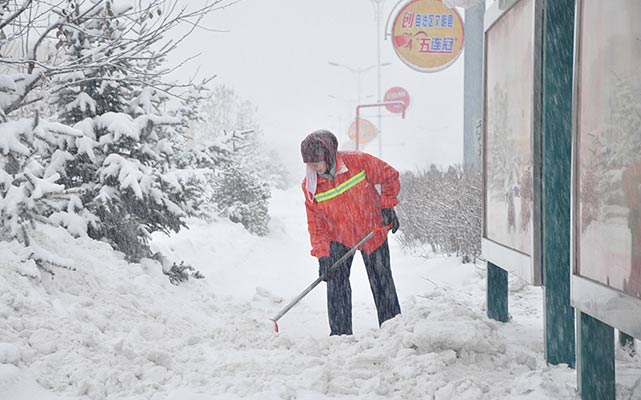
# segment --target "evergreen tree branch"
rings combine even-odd
[[[10,24],[18,17],[22,14],[30,7],[33,0],[26,0],[21,7],[17,10],[5,20],[1,22],[0,23],[0,30],[4,28],[8,25]]]

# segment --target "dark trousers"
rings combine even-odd
[[[377,310],[379,326],[385,321],[401,313],[400,307],[391,271],[389,246],[387,240],[369,255],[361,251],[366,269]],[[327,282],[327,294],[328,316],[331,331],[330,335],[352,334],[352,300],[351,287],[349,279],[353,259],[353,255],[341,264],[329,278]],[[330,247],[330,256],[333,260],[337,260],[351,249],[337,242],[331,242]]]

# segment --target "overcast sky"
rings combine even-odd
[[[203,54],[184,71],[185,75],[200,65],[202,73],[217,74],[215,82],[232,87],[242,97],[249,100],[258,107],[258,115],[267,140],[282,154],[282,160],[293,170],[303,172],[299,151],[300,141],[313,130],[324,128],[333,131],[342,143],[348,141],[347,130],[354,117],[358,94],[358,75],[345,68],[330,66],[328,62],[335,62],[357,70],[377,65],[377,22],[371,0],[334,0],[312,1],[290,0],[242,0],[231,7],[214,13],[204,23],[206,27],[227,30],[222,34],[200,30],[174,56],[181,57],[197,53]],[[461,162],[463,153],[463,54],[448,69],[435,73],[421,73],[409,68],[396,56],[389,40],[381,40],[381,62],[392,64],[381,68],[381,97],[389,87],[402,86],[410,93],[412,103],[404,120],[399,115],[382,110],[383,158],[398,169],[414,169],[434,163],[442,165]],[[377,90],[376,67],[360,74],[361,104],[375,102]],[[388,0],[383,3],[381,25],[383,30],[396,1]],[[376,140],[360,149],[379,156],[379,146]],[[375,111],[366,111],[372,115],[369,119],[376,124]]]

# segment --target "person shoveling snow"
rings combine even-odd
[[[308,227],[312,247],[311,254],[319,259],[319,278],[327,282],[327,308],[331,335],[352,335],[352,301],[349,277],[353,258],[353,254],[345,258],[337,268],[330,269],[340,259],[354,249],[365,236],[374,231],[373,237],[360,247],[377,310],[379,325],[401,313],[400,307],[391,270],[387,231],[383,226],[390,226],[393,234],[399,229],[399,223],[394,208],[399,202],[397,198],[400,190],[399,173],[387,163],[366,153],[338,151],[338,141],[330,131],[320,130],[308,135],[301,143],[301,156],[308,169],[302,187],[305,197]],[[380,184],[380,194],[377,188]]]

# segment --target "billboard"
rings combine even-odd
[[[506,10],[500,10],[496,3],[486,12],[485,49],[483,162],[484,166],[484,212],[483,253],[486,259],[534,284],[541,284],[539,240],[540,215],[537,200],[540,193],[538,188],[540,165],[540,54],[541,28],[541,0],[520,0]]]
[[[395,16],[392,27],[392,43],[394,51],[403,62],[410,67],[420,72],[435,72],[446,68],[456,60],[463,50],[464,34],[464,26],[462,18],[455,9],[451,9],[440,0],[413,0],[405,4]]]
[[[641,11],[641,3],[637,0],[620,0],[614,5],[607,2],[581,1],[577,3],[575,60],[573,192],[573,301],[577,308],[637,337],[641,337],[641,95],[641,75],[638,70],[641,63],[641,25],[637,22]],[[625,307],[626,313],[616,313]]]

